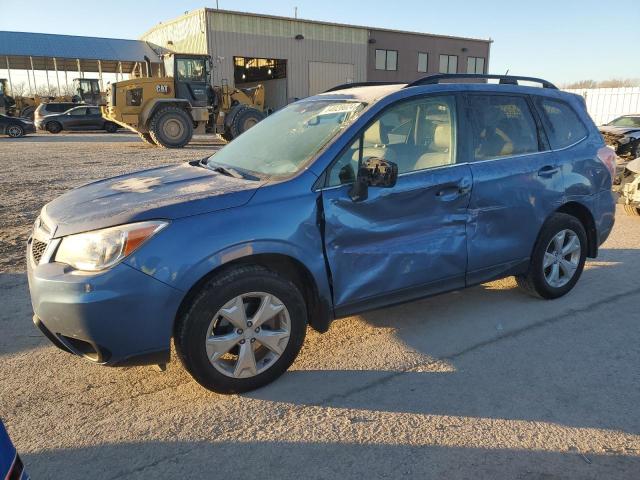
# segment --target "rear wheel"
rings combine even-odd
[[[48,122],[45,127],[48,132],[54,134],[60,133],[62,130],[62,126],[59,122],[51,121],[53,122]]]
[[[633,205],[624,205],[625,211],[628,215],[635,216],[640,216],[640,208]]]
[[[230,125],[230,132],[233,138],[235,138],[254,126],[264,118],[264,113],[252,107],[245,107],[237,112]]]
[[[146,132],[144,133],[140,133],[138,134],[144,143],[149,144],[147,145],[157,146],[155,142],[153,140],[150,134],[151,133]]]
[[[7,128],[6,132],[9,137],[14,138],[18,138],[24,136],[25,133],[23,128],[19,125],[11,125]]]
[[[304,300],[297,287],[291,282],[277,274],[258,266],[248,266],[237,268],[215,277],[207,282],[193,299],[187,310],[178,320],[175,331],[176,350],[184,366],[199,383],[206,388],[221,393],[237,393],[256,389],[276,379],[291,365],[300,350],[306,334],[306,308]]]
[[[180,148],[189,143],[193,135],[193,121],[190,115],[184,110],[178,107],[169,106],[161,109],[155,113],[150,122],[149,127],[149,133],[155,144],[165,148]]]
[[[531,294],[547,299],[553,299],[563,296],[573,288],[581,275],[586,258],[587,246],[587,238],[585,230],[581,222],[573,216],[561,213],[556,213],[543,225],[535,245],[528,273],[523,276],[517,276],[516,280],[519,286]]]

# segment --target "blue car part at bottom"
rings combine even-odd
[[[0,479],[9,480],[29,480],[29,477],[25,470],[21,459],[12,443],[4,424],[0,420]]]

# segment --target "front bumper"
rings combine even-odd
[[[27,257],[29,286],[34,314],[34,323],[58,347],[97,363],[113,366],[165,363],[169,360],[170,344],[174,321],[183,293],[123,263],[117,265],[107,271],[95,274],[88,274],[75,271],[60,263],[43,263],[36,265],[31,254],[30,239]]]

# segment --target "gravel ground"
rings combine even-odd
[[[31,138],[15,142],[0,141],[0,156],[7,174],[2,176],[2,272],[0,276],[0,414],[34,478],[204,478],[369,478],[560,479],[638,479],[640,470],[640,334],[639,321],[640,220],[618,212],[616,228],[596,261],[591,261],[573,293],[557,301],[541,301],[521,294],[510,279],[334,322],[328,334],[309,333],[301,355],[287,374],[271,385],[247,395],[221,396],[203,390],[173,361],[163,373],[150,368],[111,369],[99,367],[55,349],[33,328],[22,255],[23,243],[39,206],[68,188],[106,175],[194,158],[215,147],[203,144],[180,152],[146,148],[133,137],[121,134],[113,137],[82,135]]]

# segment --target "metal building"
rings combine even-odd
[[[315,94],[341,83],[368,81],[410,81],[430,73],[487,73],[491,40],[454,37],[339,24],[204,8],[157,25],[140,37],[149,43],[181,53],[207,53],[214,59],[214,84],[228,83],[240,87],[247,87],[260,83],[265,84],[266,105],[271,108],[278,108],[295,99]]]

